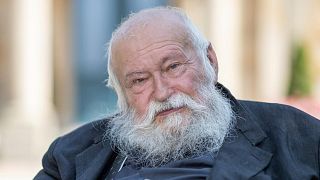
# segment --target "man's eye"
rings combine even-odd
[[[140,78],[132,80],[132,84],[134,85],[137,84],[141,84],[142,83],[147,79],[143,78]]]
[[[167,70],[171,70],[175,69],[181,65],[180,63],[174,63],[170,65],[169,65],[167,69]]]

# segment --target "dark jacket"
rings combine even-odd
[[[306,179],[319,179],[320,163],[320,121],[313,117],[301,111],[289,106],[277,104],[243,101],[237,101],[226,89],[221,86],[223,93],[230,99],[237,118],[236,128],[238,132],[235,137],[231,137],[225,141],[216,158],[208,179],[295,179],[299,180]],[[54,141],[43,158],[43,169],[36,175],[35,179],[102,179],[107,174],[111,167],[114,160],[117,155],[112,150],[108,142],[103,140],[105,126],[107,125],[108,119],[104,119],[83,126],[66,135],[59,138]]]

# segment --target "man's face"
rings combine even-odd
[[[128,157],[128,161],[141,167],[157,167],[172,161],[216,151],[222,146],[223,140],[232,126],[232,118],[233,114],[229,100],[225,98],[215,86],[216,78],[215,72],[204,66],[199,55],[190,42],[189,35],[186,31],[186,25],[181,23],[182,20],[172,13],[154,10],[156,11],[147,15],[141,14],[129,23],[123,24],[118,32],[121,36],[117,36],[112,45],[110,64],[119,83],[125,99],[129,107],[123,107],[120,114],[111,120],[107,131],[112,145],[116,147],[120,152]],[[207,50],[207,59],[215,67],[217,67],[215,55],[210,45]],[[138,23],[140,17],[147,21]],[[121,92],[117,91],[118,95],[122,96]]]
[[[115,53],[116,60],[113,64],[114,69],[127,100],[129,106],[135,110],[138,116],[142,116],[146,113],[151,102],[163,102],[176,93],[183,93],[192,97],[197,98],[197,88],[200,82],[202,76],[200,59],[195,50],[191,47],[190,43],[186,43],[185,33],[181,29],[172,27],[156,28],[151,27],[145,29],[144,33],[149,35],[143,35],[140,33],[136,36],[117,43]],[[159,123],[168,116],[174,113],[188,113],[188,109],[183,106],[163,110],[157,113],[155,117],[156,122]],[[152,30],[152,36],[149,34]]]

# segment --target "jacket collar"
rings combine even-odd
[[[256,175],[264,169],[270,162],[272,157],[272,153],[259,147],[260,145],[269,143],[267,135],[265,133],[257,123],[254,114],[246,110],[231,94],[227,89],[220,84],[217,84],[217,88],[221,90],[221,91],[230,101],[236,117],[236,129],[237,133],[236,136],[228,137],[219,152],[214,163],[213,168],[211,172],[211,178],[216,179],[234,179],[235,177],[238,179],[248,179],[251,177]]]
[[[101,121],[91,122],[96,131],[98,131],[97,136],[93,139],[93,143],[86,149],[80,153],[76,155],[75,161],[76,171],[76,179],[82,180],[87,179],[99,179],[106,173],[110,170],[113,162],[116,157],[116,155],[108,142],[103,140],[103,134],[107,124],[108,119],[106,119]]]
[[[238,100],[236,100],[230,92],[229,90],[219,83],[217,83],[216,87],[221,91],[224,96],[230,100],[231,105],[236,117],[236,124],[237,122],[236,128],[240,130],[245,136],[248,140],[254,146],[263,141],[267,138],[267,136],[260,126],[256,123],[258,121],[255,116],[255,115],[245,109],[245,107],[240,104]]]

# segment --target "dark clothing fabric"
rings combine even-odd
[[[214,158],[214,154],[207,154],[200,157],[195,158],[185,159],[169,163],[161,167],[155,168],[145,168],[137,169],[129,165],[122,168],[120,172],[115,176],[114,180],[137,179],[143,179],[162,180],[166,179],[167,180],[184,180],[188,179],[192,180],[201,179],[205,179],[209,176],[212,165],[213,167]]]
[[[127,179],[205,179],[244,179],[295,179],[299,180],[304,179],[319,179],[320,163],[320,121],[313,117],[301,111],[289,106],[277,104],[243,101],[239,101],[233,98],[229,91],[222,86],[218,85],[224,95],[230,99],[233,109],[236,114],[236,134],[226,139],[222,147],[214,159],[208,159],[205,157],[199,157],[199,159],[183,160],[185,163],[174,162],[167,167],[155,168],[146,168],[136,171],[126,167],[117,175],[119,179],[127,176]],[[43,169],[36,175],[35,179],[104,179],[109,172],[117,155],[111,148],[108,141],[103,139],[104,130],[110,118],[91,123],[81,127],[70,133],[55,140],[43,158]]]

